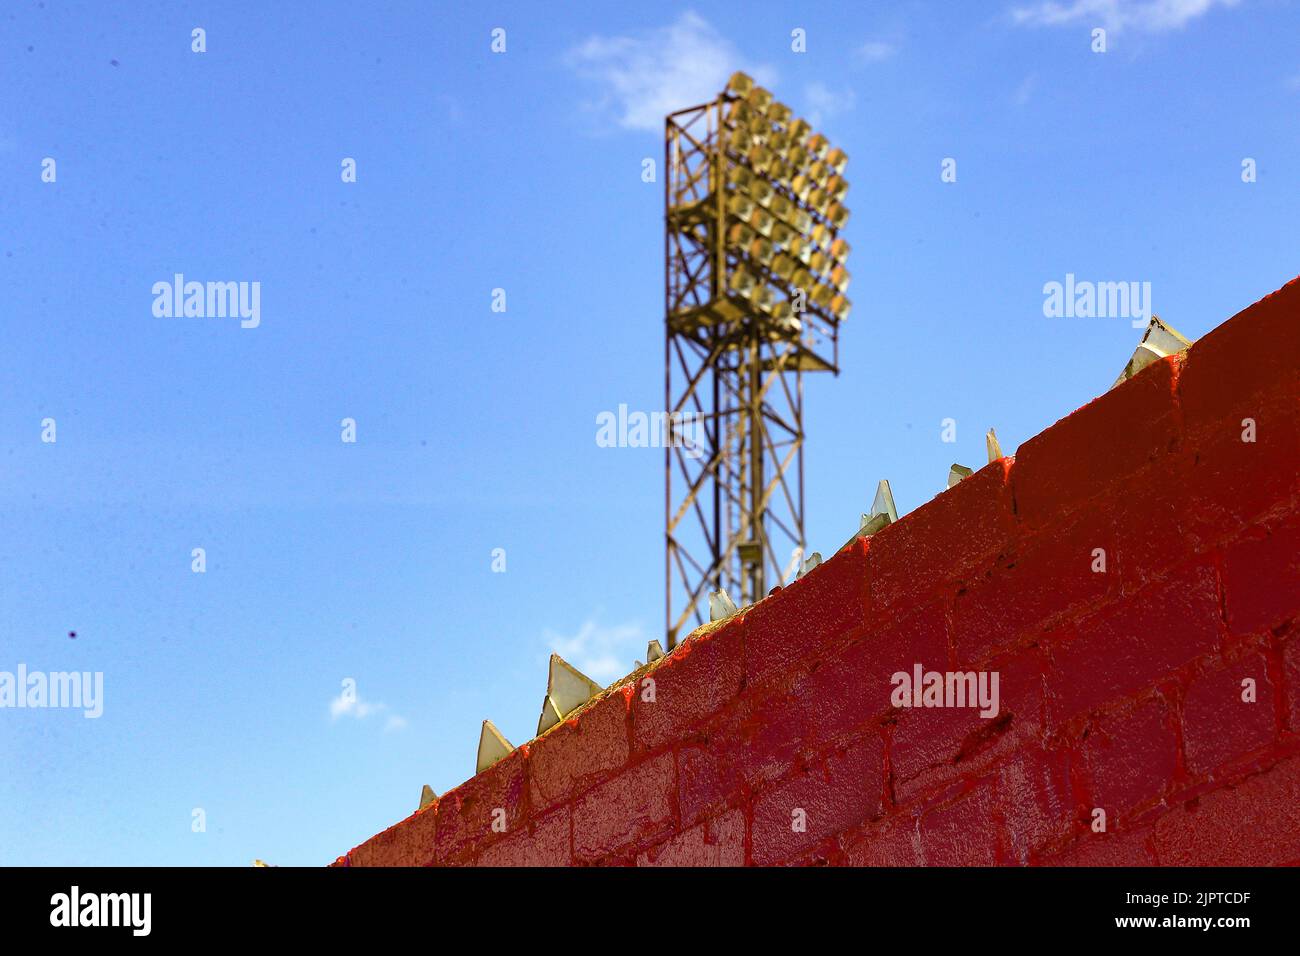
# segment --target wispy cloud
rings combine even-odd
[[[851,87],[833,91],[819,80],[806,85],[804,91],[804,102],[807,120],[815,127],[821,127],[826,120],[852,109],[855,103],[855,95]]]
[[[596,614],[587,619],[575,634],[567,636],[548,629],[543,633],[546,645],[593,680],[606,683],[630,673],[635,661],[644,659],[648,638],[641,623],[628,623],[612,626],[601,625]]]
[[[1129,28],[1150,33],[1179,29],[1217,7],[1228,8],[1237,6],[1241,0],[1043,0],[1030,5],[1013,8],[1010,15],[1017,24],[1036,26],[1055,26],[1086,22],[1114,32]]]
[[[351,717],[358,720],[364,720],[370,717],[385,716],[384,732],[392,732],[404,729],[407,725],[406,719],[391,712],[387,705],[381,702],[371,702],[363,700],[355,691],[346,688],[330,701],[329,709],[332,720],[336,721],[343,717]]]
[[[770,66],[746,62],[734,45],[694,11],[686,11],[668,26],[632,35],[592,36],[568,53],[567,63],[596,87],[596,99],[588,104],[593,111],[626,129],[662,131],[665,114],[706,101],[718,93],[735,70],[744,70],[765,86],[771,86],[776,74]]]
[[[1037,73],[1029,73],[1013,93],[1013,102],[1018,106],[1023,106],[1028,103],[1032,96],[1037,84]]]
[[[870,63],[883,61],[892,57],[897,51],[897,45],[892,42],[880,39],[873,39],[867,41],[857,48],[856,55],[859,60]]]

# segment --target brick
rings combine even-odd
[[[802,703],[782,685],[765,697],[746,696],[727,710],[708,728],[680,749],[679,805],[684,824],[690,825],[723,805],[730,804],[737,795],[760,787],[784,775],[800,756],[810,738],[807,714]]]
[[[920,843],[916,819],[910,816],[903,816],[857,830],[846,842],[847,864],[856,867],[912,867],[922,865]]]
[[[1200,520],[1188,490],[1193,463],[1191,454],[1184,451],[1163,457],[1155,464],[1121,481],[1101,512],[1109,521],[1108,573],[1119,577],[1123,594],[1128,596],[1165,577],[1186,560],[1209,549],[1195,540],[1194,530]]]
[[[1177,449],[1180,423],[1174,395],[1180,358],[1173,356],[1157,361],[1130,380],[1116,386],[1019,447],[1015,461],[1013,481],[1017,515],[1033,529],[1058,524],[1062,514],[1104,494],[1116,480]]]
[[[811,849],[825,839],[880,814],[882,810],[881,770],[882,748],[879,739],[868,738],[852,745],[842,754],[834,754],[806,769],[797,769],[783,781],[755,798],[753,806],[751,854],[756,865],[766,865],[792,859]],[[794,830],[796,809],[804,811],[805,830],[799,833]]]
[[[1236,410],[1249,403],[1259,391],[1290,385],[1300,365],[1300,280],[1292,280],[1283,287],[1243,310],[1198,340],[1189,351],[1179,383],[1180,399],[1184,414],[1191,427],[1214,420],[1228,409]]]
[[[1300,732],[1300,630],[1282,643],[1283,677],[1286,694],[1284,709],[1287,730],[1293,733]]]
[[[590,786],[610,776],[627,764],[629,757],[628,716],[632,687],[617,689],[589,706],[576,716],[567,720],[531,744],[528,765],[530,796],[534,810],[539,811],[565,801]]]
[[[744,626],[746,686],[753,686],[780,676],[797,660],[829,654],[855,630],[864,625],[868,616],[867,543],[865,539],[858,539],[797,582],[762,601],[746,614]]]
[[[425,808],[378,834],[351,851],[346,865],[362,867],[413,867],[429,865],[435,854],[436,804]]]
[[[528,823],[515,832],[509,834],[480,853],[474,865],[481,867],[558,867],[570,865],[571,860],[570,809],[565,805],[534,822]]]
[[[1107,715],[1097,721],[1082,744],[1083,760],[1089,784],[1089,818],[1093,807],[1106,809],[1108,827],[1113,828],[1132,810],[1168,792],[1177,770],[1177,738],[1168,709],[1161,699],[1150,699],[1127,711]]]
[[[1049,663],[1047,674],[1048,712],[1053,728],[1106,703],[1140,693],[1186,663],[1217,648],[1221,629],[1214,569],[1208,563],[1182,567],[1170,577],[1074,626],[1072,635],[1048,643]]]
[[[1271,744],[1275,735],[1275,701],[1266,659],[1260,653],[1251,653],[1243,659],[1198,677],[1188,687],[1183,709],[1184,745],[1188,767],[1194,774],[1205,774],[1238,757]],[[1254,678],[1257,699],[1252,703],[1244,702],[1242,680]]]
[[[1019,753],[1006,762],[998,771],[996,779],[996,796],[998,811],[1007,835],[1008,847],[1014,862],[1021,864],[1028,862],[1032,854],[1049,843],[1068,834],[1074,823],[1074,810],[1066,765],[1062,754],[1035,747]]]
[[[922,794],[948,784],[959,777],[981,769],[1025,742],[1038,739],[1042,731],[1042,655],[1032,648],[987,663],[987,671],[999,673],[999,710],[996,716],[983,719],[978,708],[923,707],[899,710],[890,745],[890,760],[895,800],[905,804]]]
[[[796,688],[795,695],[804,712],[808,738],[816,746],[834,742],[863,725],[888,713],[891,707],[892,674],[901,671],[911,674],[914,664],[919,662],[928,670],[946,670],[948,661],[947,633],[944,609],[940,603],[934,603],[909,617],[882,629],[866,634],[814,669]]]
[[[673,795],[675,788],[674,755],[670,752],[640,763],[590,791],[578,800],[573,809],[573,835],[575,860],[594,862],[625,848],[633,849],[671,830],[673,825]]]
[[[899,606],[910,607],[924,601],[945,583],[963,577],[1008,544],[1015,530],[1010,487],[1011,459],[1004,458],[987,466],[871,537],[868,555],[872,609],[877,614]]]
[[[926,812],[920,819],[920,841],[924,861],[926,866],[992,866],[998,862],[999,827],[993,813],[995,801],[992,786],[984,782],[954,802]]]
[[[1225,549],[1222,573],[1229,629],[1235,634],[1244,635],[1266,631],[1287,622],[1300,621],[1300,514],[1292,514],[1283,521],[1253,530],[1240,540]]]
[[[633,730],[635,743],[639,749],[655,749],[683,738],[694,728],[715,714],[740,693],[743,668],[742,626],[727,624],[718,630],[690,638],[681,645],[647,676],[653,680],[653,701],[647,700],[645,681],[638,682],[633,698]]]
[[[518,827],[524,818],[526,785],[525,763],[529,752],[528,745],[523,745],[495,764],[441,797],[437,805],[437,827],[435,835],[436,860],[440,864],[457,862]],[[503,820],[504,830],[492,829],[497,819]],[[504,810],[504,816],[493,814],[496,809]]]
[[[734,809],[713,820],[700,823],[654,848],[644,852],[638,858],[638,866],[706,867],[739,867],[745,865],[746,820],[744,810]]]
[[[1089,828],[1068,847],[1044,857],[1038,863],[1051,866],[1092,867],[1148,867],[1154,865],[1154,857],[1149,848],[1151,833],[1150,828],[1128,831],[1095,833]]]
[[[1250,777],[1235,786],[1221,789],[1202,796],[1161,817],[1155,824],[1154,843],[1158,864],[1162,866],[1263,866],[1294,862],[1300,855],[1300,757],[1292,757],[1263,772]]]
[[[1018,542],[1014,552],[958,591],[954,602],[953,641],[958,663],[976,662],[1025,642],[1049,629],[1059,620],[1118,593],[1118,574],[1110,563],[1112,549],[1107,518],[1102,511],[1088,511],[1064,527],[1058,527]],[[1107,572],[1093,572],[1094,550],[1100,548],[1107,552]]]
[[[1187,441],[1193,464],[1186,477],[1189,525],[1194,547],[1202,550],[1234,535],[1243,526],[1294,508],[1300,493],[1300,403],[1293,394],[1285,398],[1274,396],[1225,414],[1219,421],[1208,423],[1191,433]],[[1254,442],[1244,442],[1242,421],[1247,417],[1255,420]]]

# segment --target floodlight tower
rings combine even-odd
[[[845,154],[741,72],[715,100],[666,117],[665,172],[666,407],[672,433],[666,443],[666,611],[668,647],[708,617],[708,592],[724,589],[742,606],[760,599],[804,553],[802,376],[806,372],[838,372],[838,329],[849,313],[847,258],[849,246],[838,234],[847,221]]]

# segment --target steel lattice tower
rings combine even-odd
[[[849,214],[840,202],[849,186],[842,176],[846,157],[743,74],[736,74],[716,100],[667,116],[665,150],[665,222],[666,406],[671,433],[666,443],[666,611],[668,647],[708,617],[708,592],[724,589],[742,606],[761,598],[804,553],[803,447],[804,443],[803,373],[838,372],[838,328],[848,313],[847,243],[838,235]]]

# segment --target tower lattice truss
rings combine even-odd
[[[838,328],[848,315],[848,244],[839,234],[850,215],[842,202],[849,186],[843,176],[847,156],[745,75],[737,73],[714,101],[668,115],[665,142],[666,256],[666,471],[667,645],[708,619],[710,595],[720,591],[746,605],[763,597],[769,585],[786,580],[802,561],[805,547],[803,477],[803,375],[807,372],[838,372]]]

